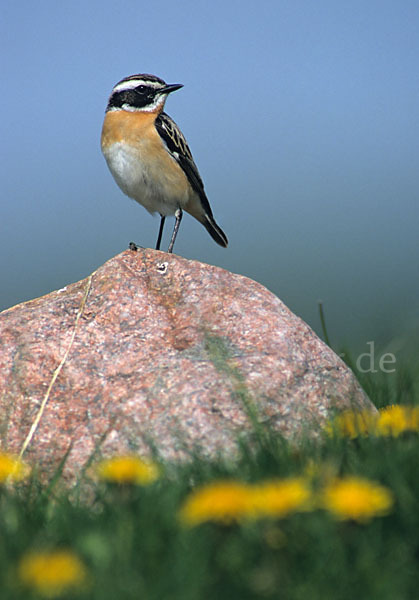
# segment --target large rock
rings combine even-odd
[[[13,307],[0,314],[0,434],[2,448],[18,453],[25,444],[25,456],[49,471],[55,467],[68,448],[73,445],[66,464],[67,475],[76,474],[99,444],[105,454],[133,451],[147,453],[150,439],[165,458],[183,457],[185,449],[199,445],[208,455],[233,451],[238,434],[252,430],[251,413],[288,437],[321,426],[331,409],[373,408],[352,374],[339,357],[275,296],[258,283],[222,269],[161,252],[141,249],[136,252],[128,250],[110,260],[87,278],[48,295]]]

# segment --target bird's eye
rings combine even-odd
[[[143,94],[146,93],[147,89],[148,88],[144,85],[140,85],[136,87],[136,91]]]

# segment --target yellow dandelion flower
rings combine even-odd
[[[343,412],[335,417],[327,426],[327,430],[329,434],[337,434],[341,436],[353,438],[362,435],[367,435],[375,432],[378,416],[376,413],[367,410],[357,411],[348,410]]]
[[[18,574],[21,582],[36,593],[48,597],[56,597],[71,590],[81,587],[86,583],[87,577],[87,571],[85,567],[78,557],[70,551],[66,550],[43,552],[31,552],[23,556],[18,566]]]
[[[398,436],[402,433],[408,431],[419,431],[419,407],[402,405],[396,405],[387,407],[380,410],[377,426],[377,432],[381,435]]]
[[[253,492],[253,509],[255,517],[283,517],[293,512],[310,509],[312,494],[311,489],[307,482],[302,478],[294,478],[271,480],[261,483],[255,486]]]
[[[9,481],[19,481],[27,477],[30,472],[29,466],[18,458],[13,455],[6,453],[0,453],[0,484]]]
[[[340,519],[353,519],[362,522],[368,521],[373,517],[388,514],[392,507],[394,502],[392,493],[385,487],[365,479],[352,476],[349,476],[336,480],[325,487],[322,494],[320,504],[329,511],[336,517]]]
[[[235,481],[220,481],[206,485],[191,493],[183,505],[180,511],[180,518],[183,523],[193,526],[206,521],[214,521],[226,523],[230,523],[248,517],[253,510],[253,495],[251,486]]]
[[[113,483],[124,484],[148,484],[153,482],[159,477],[159,470],[158,466],[150,461],[145,461],[136,456],[128,455],[122,455],[102,461],[97,467],[98,476],[103,480]]]

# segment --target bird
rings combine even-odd
[[[204,185],[185,137],[172,118],[163,111],[168,95],[184,86],[181,84],[168,84],[162,79],[154,75],[142,73],[126,77],[114,85],[106,108],[101,137],[101,149],[110,171],[121,190],[129,197],[135,200],[151,213],[159,213],[161,220],[155,249],[159,251],[166,217],[175,214],[175,223],[168,249],[169,254],[173,252],[173,248],[184,211],[188,212],[203,225],[214,240],[222,247],[227,247],[228,243],[227,237],[215,221],[209,202],[204,189]]]

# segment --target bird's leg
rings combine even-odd
[[[168,250],[168,253],[172,253],[175,241],[179,228],[180,224],[183,214],[182,210],[179,206],[175,213],[175,217],[176,219],[174,228]]]
[[[157,242],[156,245],[156,250],[160,250],[160,246],[162,238],[163,231],[165,220],[165,216],[161,215],[160,214],[161,218],[160,225]]]

